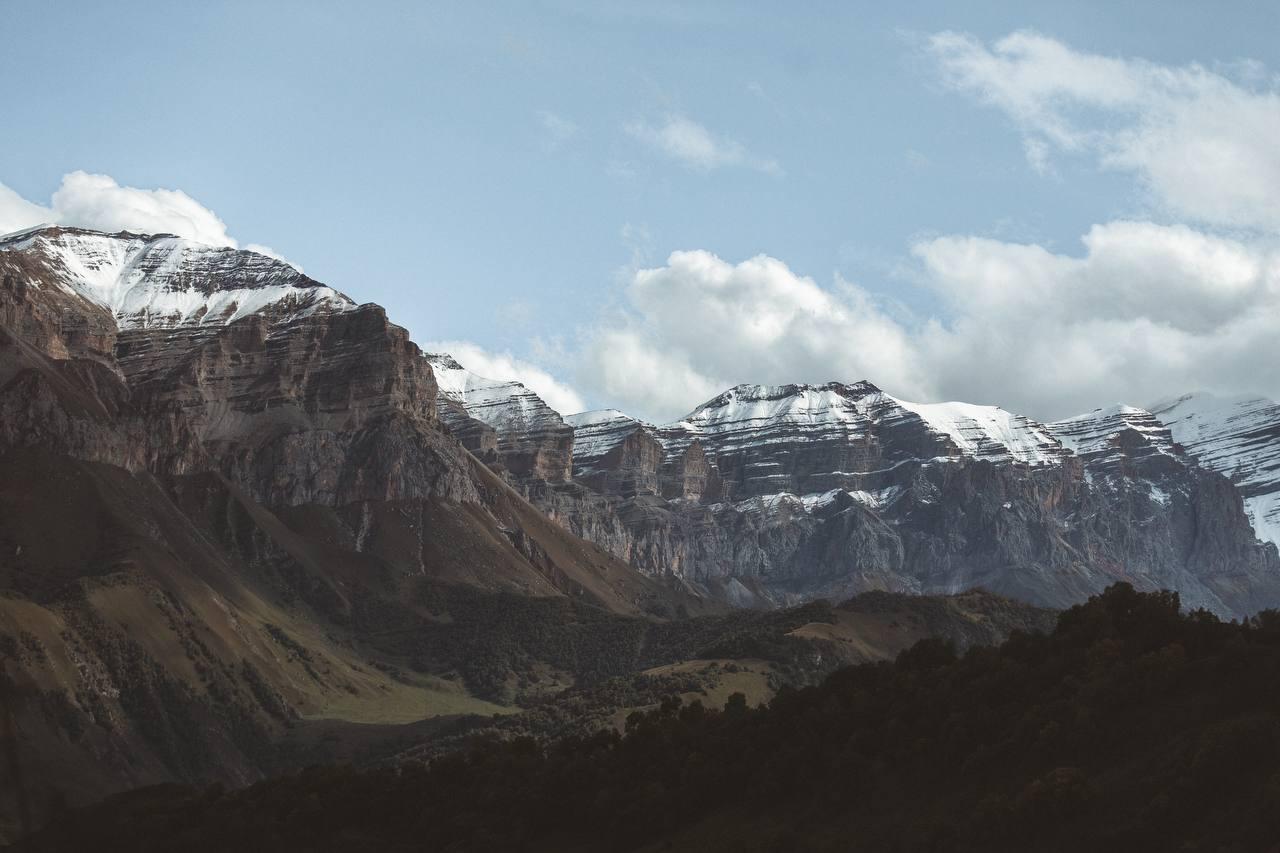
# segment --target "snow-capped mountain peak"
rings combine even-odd
[[[922,419],[930,429],[946,435],[963,455],[981,459],[1000,460],[1009,459],[1031,465],[1051,464],[1061,460],[1065,454],[1063,446],[1045,425],[1024,416],[1015,414],[998,407],[957,402],[915,403],[884,395],[900,407]]]
[[[569,415],[563,420],[575,429],[573,449],[575,466],[588,466],[611,451],[638,429],[654,429],[649,425],[615,409],[603,409]]]
[[[1173,456],[1180,455],[1174,439],[1166,425],[1148,410],[1126,405],[1113,405],[1051,423],[1047,426],[1055,437],[1079,456],[1088,459],[1096,459],[1118,452],[1117,436],[1130,430],[1147,443],[1153,452]]]
[[[1044,425],[996,407],[954,402],[920,404],[893,397],[866,380],[848,384],[834,382],[821,385],[740,385],[704,404],[680,421],[662,428],[667,441],[677,445],[699,436],[708,438],[713,446],[730,448],[770,440],[766,434],[773,431],[780,440],[800,434],[829,436],[838,432],[853,442],[882,427],[905,426],[920,428],[936,440],[935,456],[958,456],[1038,465],[1055,463],[1065,455],[1064,449]]]
[[[303,316],[318,311],[346,311],[357,307],[353,301],[337,291],[311,279],[286,262],[250,251],[206,245],[171,235],[142,235],[125,232],[111,234],[76,228],[45,226],[0,237],[0,252],[20,252],[43,263],[47,276],[61,287],[113,313],[121,329],[225,324],[251,314],[273,309],[289,316]]]
[[[497,452],[509,472],[520,477],[536,473],[542,479],[557,481],[569,478],[572,470],[573,429],[535,393],[518,381],[489,379],[469,370],[447,353],[426,354],[436,379],[441,418],[471,451],[483,453],[487,441],[492,441],[491,449]],[[491,429],[492,439],[486,439],[475,431],[478,422],[482,431]]]
[[[536,394],[518,381],[489,379],[467,369],[451,356],[443,353],[433,353],[426,356],[434,372],[440,397],[462,404],[468,415],[501,431],[517,430],[552,422],[558,425],[563,423],[562,418]]]

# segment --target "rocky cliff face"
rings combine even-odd
[[[696,441],[715,458],[725,498],[732,500],[783,493],[805,495],[836,489],[861,488],[869,474],[912,460],[951,457],[1035,465],[1052,463],[1065,453],[1043,426],[995,408],[954,404],[921,405],[895,399],[866,381],[848,385],[738,386],[699,407],[684,420],[661,429],[663,443],[674,456]]]
[[[665,448],[651,427],[614,410],[571,415],[566,420],[573,430],[573,477],[595,492],[627,498],[642,494],[654,494],[660,491],[660,474],[666,455]]]
[[[1152,413],[1168,425],[1172,436],[1204,467],[1222,474],[1235,484],[1243,497],[1246,510],[1260,538],[1280,545],[1280,404],[1268,399],[1248,396],[1221,397],[1199,392],[1152,405]]]
[[[1141,588],[1178,588],[1187,604],[1238,615],[1280,602],[1280,565],[1273,547],[1257,542],[1239,497],[1223,477],[1196,464],[1161,421],[1145,410],[1122,406],[1047,425],[996,408],[958,403],[919,404],[894,398],[867,382],[737,387],[708,402],[677,423],[655,428],[613,410],[569,416],[575,430],[573,488],[517,479],[528,495],[555,520],[648,572],[675,575],[733,603],[758,606],[879,589],[920,593],[949,592],[980,586],[1043,604],[1064,607],[1122,578]]]
[[[502,468],[518,480],[561,482],[571,477],[574,430],[539,397],[519,383],[489,380],[468,371],[449,355],[433,354],[429,358],[437,378],[444,417],[452,432],[474,452],[485,453],[492,447]]]
[[[431,363],[377,305],[361,306],[277,260],[170,238],[46,228],[0,240],[0,690],[14,706],[15,724],[41,760],[35,784],[43,805],[54,785],[74,800],[125,786],[175,779],[245,782],[274,766],[276,738],[305,716],[392,722],[465,711],[493,712],[490,702],[574,683],[575,656],[540,639],[567,621],[628,625],[637,616],[699,610],[699,599],[637,573],[616,558],[550,522],[446,432]],[[538,458],[515,471],[553,480],[568,473],[568,429],[561,424],[561,462]],[[495,616],[523,607],[545,619],[506,631]]]
[[[0,348],[0,412],[4,447],[35,447],[164,479],[213,474],[251,501],[273,510],[322,506],[350,526],[342,536],[358,549],[375,548],[386,506],[395,502],[404,514],[425,519],[422,502],[468,507],[475,522],[492,528],[505,566],[488,580],[524,591],[582,594],[611,609],[636,612],[658,605],[666,593],[615,562],[607,567],[572,557],[573,540],[535,516],[512,489],[479,464],[443,426],[437,399],[450,400],[447,417],[457,416],[455,393],[505,430],[495,443],[506,468],[516,475],[555,483],[568,478],[572,429],[532,394],[502,413],[481,404],[495,392],[459,379],[460,368],[442,366],[443,391],[429,361],[378,305],[358,305],[285,263],[252,253],[209,247],[167,236],[110,235],[76,229],[44,228],[0,241]],[[409,522],[419,545],[435,535]]]

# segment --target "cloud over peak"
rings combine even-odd
[[[47,206],[26,200],[11,189],[0,183],[0,235],[46,223],[80,227],[108,232],[167,233],[209,245],[239,248],[239,242],[228,234],[226,224],[214,212],[181,190],[163,189],[144,189],[120,185],[113,177],[76,170],[65,175]],[[286,260],[267,246],[250,242],[245,249],[281,260]]]
[[[585,411],[589,407],[578,393],[543,369],[506,352],[500,353],[491,352],[471,341],[430,341],[423,347],[426,352],[448,353],[469,371],[483,378],[500,381],[518,381],[540,397],[552,408],[563,415]]]
[[[1082,255],[1054,253],[1040,246],[968,236],[945,236],[913,245],[918,281],[933,293],[939,310],[931,316],[905,320],[888,311],[867,291],[837,277],[825,286],[766,255],[733,264],[705,251],[674,252],[663,266],[637,271],[626,284],[627,310],[590,331],[578,360],[580,386],[605,401],[658,421],[673,419],[732,384],[869,379],[898,396],[927,401],[954,399],[993,404],[1048,420],[1112,402],[1144,403],[1196,387],[1280,395],[1280,254],[1269,247],[1216,236],[1186,226],[1117,221],[1095,226],[1082,238]]]
[[[664,266],[636,271],[625,286],[630,309],[590,333],[578,362],[580,383],[606,399],[657,421],[675,418],[729,386],[742,382],[776,383],[872,378],[910,394],[922,390],[923,382],[905,330],[879,309],[866,291],[841,280],[829,289],[765,254],[735,264],[701,250],[672,252]]]
[[[77,171],[64,175],[60,188],[53,193],[51,212],[60,223],[107,231],[129,230],[145,233],[170,233],[210,245],[236,246],[237,242],[228,235],[225,223],[213,212],[180,190],[160,189],[150,190],[121,186],[110,176]]]

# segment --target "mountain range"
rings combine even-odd
[[[1122,579],[1142,589],[1177,589],[1188,605],[1236,617],[1280,601],[1276,544],[1280,534],[1280,407],[1257,398],[1225,399],[1199,393],[1146,409],[1119,405],[1047,424],[991,406],[951,402],[922,404],[895,398],[869,382],[735,386],[672,424],[652,425],[612,409],[560,416],[519,382],[496,382],[472,374],[447,355],[432,355],[437,375],[452,377],[440,393],[452,432],[554,520],[650,575],[675,574],[701,594],[737,605],[774,606],[877,589],[914,593],[949,593],[978,586],[1046,606],[1065,607]]]
[[[424,354],[378,305],[358,303],[278,259],[164,235],[112,234],[50,225],[0,238],[0,695],[35,767],[0,788],[30,790],[29,809],[40,814],[114,790],[166,780],[243,782],[306,762],[335,726],[392,726],[468,714],[505,714],[578,688],[722,660],[751,660],[762,684],[813,677],[846,662],[890,657],[925,634],[988,643],[1123,579],[1141,590],[1177,589],[1185,605],[1235,617],[1280,604],[1280,407],[1267,401],[1193,395],[1142,409],[1119,406],[1048,424],[989,406],[902,401],[868,382],[734,386],[674,423],[656,426],[614,411],[559,414],[521,383],[483,378],[445,354]],[[886,594],[833,612],[815,602]]]

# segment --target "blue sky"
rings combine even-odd
[[[613,404],[658,420],[677,416],[729,382],[868,378],[905,397],[964,397],[1052,418],[1121,398],[1138,404],[1195,387],[1280,394],[1263,317],[1276,313],[1275,211],[1250,190],[1280,179],[1275,155],[1247,139],[1280,124],[1275,97],[1280,12],[1274,4],[1069,3],[745,4],[519,3],[501,4],[207,3],[197,4],[13,4],[0,63],[6,85],[0,184],[44,206],[69,172],[108,175],[124,187],[180,189],[217,215],[232,240],[269,247],[360,301],[378,301],[422,343],[447,341],[471,367],[530,379],[564,408]],[[1024,340],[1028,317],[1068,317]],[[1177,176],[1206,168],[1198,183]]]

